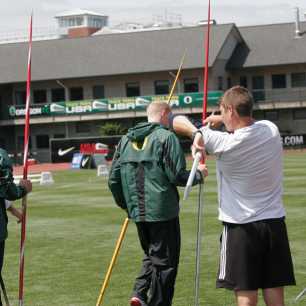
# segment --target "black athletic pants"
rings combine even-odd
[[[1,241],[0,242],[0,276],[2,272],[2,270],[4,257],[5,241],[5,240]],[[1,293],[0,295],[0,306],[2,306],[3,305],[1,299]],[[2,291],[1,289],[0,292]]]
[[[136,279],[133,294],[133,296],[137,296],[149,306],[169,306],[171,305],[174,292],[175,281],[178,269],[180,250],[180,230],[179,217],[168,221],[156,222],[137,222],[136,224],[139,238],[144,254],[141,272]]]

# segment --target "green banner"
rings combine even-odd
[[[163,96],[145,96],[126,98],[113,98],[107,99],[87,100],[77,101],[59,102],[47,104],[40,106],[35,106],[31,105],[30,110],[30,114],[33,116],[44,116],[67,115],[86,114],[104,112],[133,111],[140,111],[145,110],[148,104],[155,101],[167,101],[168,95]],[[203,103],[203,93],[191,93],[189,94],[184,94],[174,95],[171,100],[170,103],[173,108],[202,107]],[[212,91],[208,93],[208,106],[216,106],[219,100],[222,95],[222,91]],[[24,106],[9,106],[9,117],[18,117],[25,116],[25,110]]]

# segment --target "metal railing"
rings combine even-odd
[[[259,103],[262,102],[266,103],[273,102],[271,103],[278,102],[306,102],[306,88],[289,88],[291,89],[285,88],[287,89],[268,89],[252,90],[255,102]]]

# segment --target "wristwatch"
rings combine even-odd
[[[193,141],[197,133],[200,133],[203,137],[203,134],[201,130],[199,129],[197,130],[196,131],[192,133],[192,139]]]

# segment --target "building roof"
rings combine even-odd
[[[84,38],[69,38],[45,41],[34,41],[32,49],[32,80],[50,80],[125,74],[177,70],[182,56],[186,48],[187,53],[183,69],[189,69],[203,67],[204,63],[204,26],[195,26],[126,33],[98,35]],[[27,61],[28,43],[16,43],[0,45],[0,84],[7,83],[25,82]],[[211,67],[230,33],[235,26],[234,24],[211,25],[211,39],[209,65]]]
[[[55,18],[65,17],[74,16],[86,15],[101,16],[106,16],[92,11],[90,11],[82,9],[78,8],[80,9],[76,9],[63,12],[56,15]]]
[[[276,24],[242,27],[239,27],[239,30],[248,48],[248,49],[244,46],[238,46],[227,66],[228,69],[234,69],[258,67],[266,66],[283,65],[305,63],[306,61],[306,22],[301,22],[301,30],[302,34],[299,39],[295,37],[295,22],[290,23]]]

